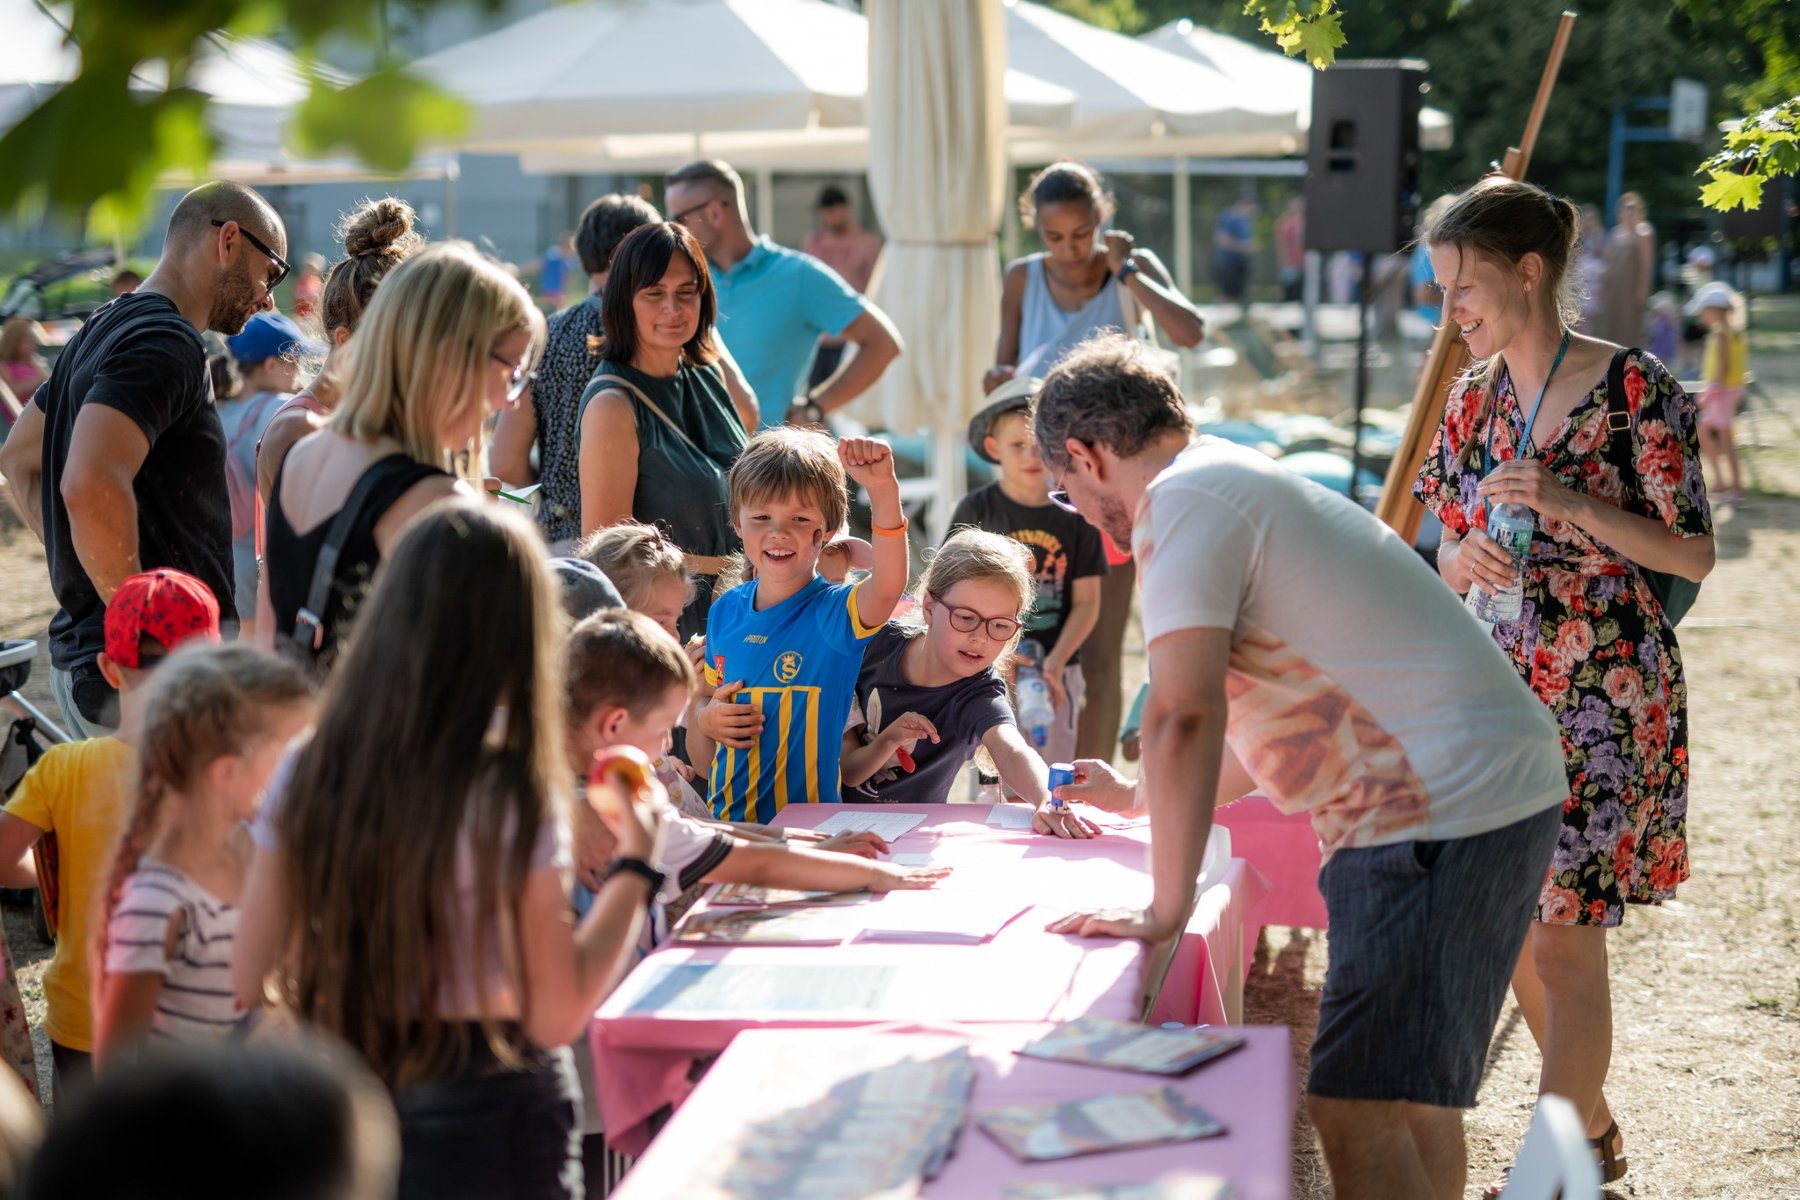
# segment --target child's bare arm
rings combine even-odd
[[[101,1070],[119,1060],[122,1053],[143,1043],[149,1034],[165,979],[163,974],[153,971],[106,972],[102,979],[99,1010],[96,1015],[95,1057]],[[177,911],[169,915],[164,936],[164,957],[172,958],[185,921],[184,913]]]
[[[874,530],[872,572],[855,590],[857,624],[872,631],[889,621],[905,589],[910,570],[906,533],[892,451],[885,442],[864,436],[840,439],[837,451],[850,479],[868,491]]]
[[[38,885],[35,866],[29,852],[45,831],[28,821],[9,813],[0,813],[0,887],[23,889],[35,889]]]
[[[708,882],[726,882],[804,890],[829,891],[869,890],[875,892],[929,887],[949,874],[949,868],[905,868],[847,855],[793,846],[738,844],[704,879]]]
[[[918,740],[927,739],[935,743],[940,737],[931,722],[920,714],[910,712],[899,716],[865,745],[856,733],[847,731],[840,759],[840,768],[843,785],[854,787],[866,782],[901,748],[909,750]]]
[[[1086,838],[1098,835],[1098,827],[1071,812],[1051,808],[1048,786],[1048,767],[1036,751],[1029,746],[1013,724],[1003,723],[991,727],[983,737],[983,744],[988,750],[1006,788],[1032,803],[1036,809],[1032,825],[1036,831],[1067,838]]]

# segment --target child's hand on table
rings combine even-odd
[[[1032,823],[1033,832],[1069,839],[1086,839],[1100,836],[1101,830],[1094,823],[1066,808],[1056,809],[1047,804],[1035,810]]]
[[[871,831],[848,831],[816,839],[810,848],[852,855],[865,858],[873,858],[878,854],[889,853],[890,847],[886,841]]]
[[[928,889],[951,874],[952,867],[902,867],[889,864],[875,864],[873,868],[874,874],[868,889],[873,893],[882,893],[893,890],[911,890]]]

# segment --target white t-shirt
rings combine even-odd
[[[1262,791],[1284,812],[1309,811],[1324,850],[1474,836],[1562,803],[1568,793],[1557,727],[1489,635],[1426,564],[1389,529],[1344,496],[1294,475],[1260,453],[1203,436],[1152,482],[1138,510],[1133,537],[1147,645],[1166,633],[1193,628],[1230,628],[1228,743]]]

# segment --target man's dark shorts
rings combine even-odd
[[[1467,838],[1339,850],[1322,867],[1318,881],[1329,913],[1329,961],[1307,1091],[1320,1097],[1380,1101],[1405,1101],[1452,1108],[1474,1107],[1490,1039],[1547,872],[1561,823],[1561,807],[1553,807],[1503,828]]]

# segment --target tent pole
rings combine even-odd
[[[1013,166],[1009,160],[1004,169],[1006,183],[1002,205],[1002,249],[1004,262],[1011,262],[1020,256],[1021,229],[1017,198],[1012,189],[1018,180]]]
[[[1193,294],[1193,243],[1191,189],[1191,178],[1189,172],[1189,158],[1179,155],[1173,158],[1172,167],[1174,222],[1174,265],[1176,284],[1182,295],[1191,298]]]
[[[460,172],[460,154],[452,153],[446,161],[443,178],[444,182],[445,226],[444,235],[447,239],[457,235],[457,183]]]
[[[756,222],[758,232],[764,236],[773,238],[773,227],[775,218],[774,175],[773,168],[765,166],[756,170]]]

